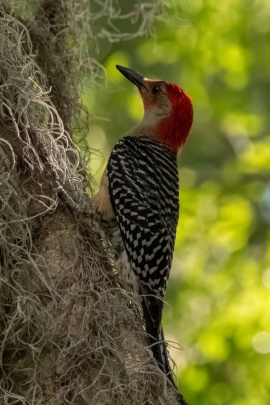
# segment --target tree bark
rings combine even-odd
[[[0,0],[0,33],[1,37],[0,74],[0,238],[0,326],[1,330],[0,363],[0,404],[103,404],[169,404],[186,403],[167,383],[165,378],[152,358],[151,352],[147,347],[142,322],[132,298],[122,288],[115,271],[109,247],[100,230],[94,226],[89,215],[74,216],[56,192],[60,184],[78,204],[87,205],[86,187],[91,187],[85,163],[70,135],[77,122],[80,108],[74,55],[67,49],[70,17],[75,18],[69,2],[42,1],[30,23],[20,19]]]

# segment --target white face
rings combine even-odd
[[[144,79],[144,83],[146,87],[140,90],[144,105],[144,113],[143,124],[148,127],[152,127],[156,126],[159,121],[169,116],[171,112],[172,108],[172,104],[167,95],[166,90],[166,83],[162,81],[155,81],[147,79]]]
[[[148,127],[152,127],[156,126],[159,121],[169,116],[171,111],[171,104],[169,100],[167,98],[168,102],[168,103],[164,104],[162,107],[158,105],[154,105],[146,108],[144,111],[143,124]]]

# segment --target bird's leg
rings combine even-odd
[[[73,199],[59,183],[58,183],[56,188],[55,189],[56,192],[58,196],[61,200],[65,202],[68,207],[75,217],[76,216],[88,213],[89,212],[89,208],[86,202],[86,201],[82,203],[76,203]]]

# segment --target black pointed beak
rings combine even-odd
[[[144,76],[137,72],[125,67],[118,65],[116,65],[116,68],[130,81],[135,84],[138,88],[139,89],[143,88],[143,86],[146,90],[147,88],[144,83]]]

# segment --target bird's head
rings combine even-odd
[[[149,135],[157,139],[169,147],[173,152],[177,153],[186,142],[193,120],[193,109],[191,99],[183,90],[180,86],[169,82],[149,79],[134,71],[128,68],[116,65],[117,69],[129,80],[137,86],[140,92],[144,106],[144,118],[142,124],[148,131]]]

